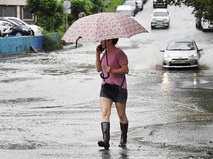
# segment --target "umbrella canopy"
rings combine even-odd
[[[85,41],[98,42],[102,40],[117,38],[129,38],[134,35],[141,33],[148,33],[148,31],[134,19],[127,16],[123,14],[117,13],[110,13],[104,12],[106,13],[101,13],[95,14],[81,18],[76,21],[71,25],[62,38],[64,40],[67,42],[72,42],[76,41],[80,36],[82,38],[79,40]]]

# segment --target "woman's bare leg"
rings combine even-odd
[[[116,105],[117,111],[120,121],[120,123],[124,124],[128,123],[128,120],[126,114],[126,102],[121,103],[117,102]]]
[[[104,97],[100,97],[100,103],[102,111],[102,122],[110,122],[110,116],[111,112],[112,100]]]

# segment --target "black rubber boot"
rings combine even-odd
[[[122,133],[121,136],[119,147],[126,147],[127,139],[128,126],[128,122],[127,124],[124,124],[120,123],[121,133]]]
[[[104,147],[105,149],[109,149],[110,145],[109,143],[110,137],[110,123],[108,122],[102,122],[101,125],[103,136],[103,141],[99,141],[98,144],[100,147]]]

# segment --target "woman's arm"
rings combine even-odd
[[[98,45],[96,49],[96,66],[97,72],[101,72],[102,70],[101,65],[100,54],[103,53],[99,50],[99,46],[101,45]]]
[[[117,69],[113,69],[109,66],[106,66],[106,70],[108,73],[119,74],[128,74],[129,72],[129,70],[128,65],[121,65],[121,68]]]

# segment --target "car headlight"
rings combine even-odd
[[[196,51],[194,54],[189,57],[197,57],[198,55]]]
[[[164,19],[164,22],[169,22],[169,20],[168,19]]]
[[[166,52],[164,55],[164,58],[169,58],[169,56]]]
[[[153,17],[152,22],[156,22],[156,19],[154,18]]]

